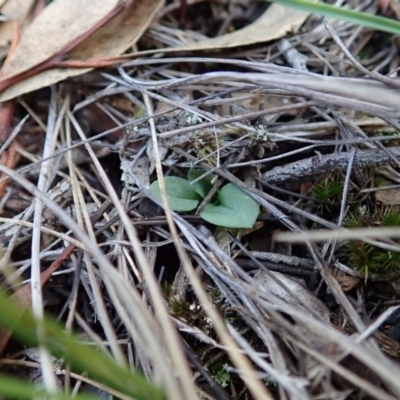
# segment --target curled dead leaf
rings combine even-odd
[[[8,57],[7,61],[0,71],[0,79],[4,80],[22,73],[44,62],[60,52],[69,45],[77,40],[116,8],[118,0],[109,0],[90,2],[83,2],[63,0],[57,0],[49,4],[34,20],[25,30],[20,39],[15,52]]]
[[[97,0],[89,2],[84,2],[65,0],[55,0],[40,13],[25,30],[14,52],[0,71],[0,86],[6,87],[0,95],[0,101],[4,101],[34,90],[45,87],[64,79],[88,72],[93,68],[85,68],[84,61],[119,55],[135,44],[152,20],[155,14],[165,1],[161,0],[137,0],[129,2],[124,6],[117,0]],[[4,83],[17,77],[22,78],[9,88]],[[73,68],[59,68],[65,66],[72,66],[74,61],[81,62],[79,69],[78,64]],[[68,56],[68,61],[63,61],[64,56]],[[46,70],[48,60],[52,61]],[[49,36],[53,40],[46,40]]]
[[[252,45],[259,43],[263,43],[284,37],[287,33],[297,31],[308,17],[309,13],[303,11],[292,9],[276,4],[271,4],[265,12],[255,21],[242,29],[223,35],[217,37],[175,47],[163,49],[163,52],[170,52],[196,50],[209,50],[222,49]],[[148,54],[157,52],[160,50],[142,52]]]

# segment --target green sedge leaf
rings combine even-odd
[[[274,2],[286,6],[309,12],[315,14],[338,19],[374,29],[397,35],[400,33],[400,22],[396,20],[346,8],[307,0],[271,0]]]
[[[98,397],[94,397],[86,394],[76,394],[72,397],[70,393],[59,392],[57,393],[49,393],[26,380],[20,379],[2,374],[0,374],[0,396],[10,399],[31,399],[36,398],[52,400],[72,400],[70,399],[79,400],[98,400]]]
[[[35,320],[32,312],[17,304],[0,291],[0,328],[11,331],[14,338],[31,347],[37,347],[42,344],[57,358],[62,358],[71,365],[73,371],[77,373],[85,373],[92,379],[102,383],[130,397],[140,400],[162,400],[166,398],[161,390],[147,380],[144,376],[121,365],[112,359],[109,355],[89,345],[82,343],[82,338],[64,330],[64,326],[58,323],[50,317],[46,317],[42,320]],[[0,375],[0,397],[7,390],[11,392],[15,387],[6,382],[6,377]],[[19,388],[22,399],[30,389],[21,385]],[[38,325],[44,334],[41,343],[37,337]],[[31,398],[40,397],[32,393]],[[52,400],[59,399],[53,395]]]

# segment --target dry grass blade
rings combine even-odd
[[[194,398],[196,395],[190,383],[189,373],[177,340],[173,340],[175,333],[168,318],[162,298],[154,277],[152,273],[149,269],[137,236],[137,233],[128,218],[113,188],[91,148],[87,145],[87,149],[106,187],[111,199],[112,199],[124,225],[131,243],[135,250],[135,254],[139,262],[140,267],[149,289],[151,300],[158,315],[163,329],[168,335],[168,340],[167,345],[170,351],[169,355],[175,364],[175,368],[181,372],[180,376],[182,380],[183,392],[187,396]],[[182,398],[178,388],[174,379],[165,379],[164,383],[174,395],[177,399]],[[70,113],[71,121],[79,133],[83,136],[83,132]]]
[[[42,202],[38,198],[35,203],[32,237],[32,245],[31,249],[32,253],[31,278],[32,312],[39,321],[43,320],[44,314],[40,262],[40,252],[41,232],[40,227],[42,223]],[[43,344],[45,341],[45,334],[38,324],[37,333],[41,345],[39,349],[41,370],[45,387],[49,392],[57,392],[58,388],[53,370],[52,362],[50,354],[48,350]],[[44,158],[51,157],[54,151],[56,140],[58,133],[56,130],[56,115],[57,111],[55,91],[53,89],[50,105],[45,144],[43,151]],[[42,163],[38,184],[38,190],[45,192],[49,184],[49,179],[51,175],[52,163],[51,158],[46,162]]]
[[[400,228],[359,228],[361,229],[344,230],[346,229],[336,230],[315,230],[310,232],[292,233],[279,233],[274,236],[275,240],[279,241],[296,243],[294,242],[317,241],[324,241],[333,239],[344,240],[365,238],[366,239],[374,238],[378,239],[383,237],[394,238],[400,237]]]
[[[392,82],[394,89],[377,82],[359,79],[328,77],[307,73],[277,73],[268,75],[264,74],[250,73],[246,74],[229,72],[229,73],[214,72],[195,77],[180,79],[164,85],[156,85],[162,88],[180,87],[182,85],[198,83],[226,81],[229,86],[228,81],[232,81],[243,82],[266,86],[270,86],[296,93],[308,97],[319,100],[325,103],[341,106],[350,106],[368,113],[372,113],[394,117],[398,117],[396,106],[399,100],[399,96],[397,92],[394,88],[398,86],[398,82],[394,78]],[[372,91],[375,95],[371,98]]]
[[[349,399],[372,398],[392,400],[400,397],[399,373],[400,353],[399,273],[400,269],[399,122],[398,43],[389,36],[338,22],[327,23],[313,15],[300,27],[304,14],[282,14],[282,8],[257,1],[240,2],[202,1],[170,2],[161,10],[162,1],[105,4],[110,19],[86,36],[72,35],[46,55],[47,59],[68,47],[69,59],[58,59],[59,67],[30,78],[1,94],[5,98],[67,76],[74,78],[5,105],[10,136],[1,145],[2,157],[12,145],[17,155],[14,171],[0,163],[0,171],[9,180],[0,203],[0,241],[6,248],[0,267],[6,290],[29,278],[34,287],[58,267],[56,259],[64,264],[33,297],[36,314],[41,316],[44,307],[64,323],[66,331],[79,330],[84,339],[161,387],[167,399]],[[250,229],[233,229],[206,223],[204,209],[232,206],[236,213],[221,225],[238,226],[246,210],[237,211],[240,200],[224,195],[226,186],[255,206]],[[100,383],[78,377],[73,363],[65,368],[65,388],[82,392],[96,385],[109,395],[120,395]],[[181,182],[189,198],[201,208],[178,213],[171,209],[169,182]],[[41,363],[47,387],[54,390],[52,364],[43,354]],[[130,48],[143,58],[112,66],[124,59],[107,58]],[[11,362],[21,365],[27,361],[12,353],[11,342],[4,350],[8,370],[13,373]],[[294,20],[298,32],[286,34],[285,40],[259,43],[285,33]],[[76,76],[86,68],[107,65],[109,69]],[[166,57],[172,49],[186,49],[186,56]],[[373,13],[373,6],[356,2],[351,6]],[[32,299],[26,285],[22,292],[25,305]],[[198,49],[208,49],[208,57],[193,56]],[[158,20],[143,33],[155,13]],[[385,12],[398,12],[393,1]],[[11,57],[3,72],[16,65]],[[181,199],[177,185],[172,197]],[[106,214],[100,206],[112,203]],[[22,121],[13,132],[11,124]],[[38,53],[33,63],[42,62]]]
[[[178,253],[189,279],[201,304],[212,321],[221,339],[229,349],[229,354],[233,361],[241,371],[242,378],[249,386],[251,392],[256,399],[268,398],[272,398],[268,391],[255,377],[250,364],[246,358],[242,356],[239,350],[230,336],[224,324],[219,315],[215,312],[194,271],[189,259],[180,244],[176,228],[171,216],[171,210],[169,209],[167,196],[165,190],[165,185],[162,173],[161,162],[153,119],[149,119],[152,127],[152,133],[153,147],[155,150],[156,165],[158,177],[160,181],[160,185],[169,226],[173,236]],[[152,111],[150,107],[148,115],[152,115]]]

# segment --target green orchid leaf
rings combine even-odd
[[[177,177],[164,177],[168,199],[171,210],[184,212],[185,211],[190,211],[196,208],[200,201],[200,197],[197,193],[194,186],[190,184],[187,180]],[[157,198],[161,200],[161,193],[158,181],[154,181],[150,186],[150,190]]]
[[[214,205],[209,203],[204,208],[199,215],[206,221],[215,225],[231,228],[252,228],[260,212],[258,204],[237,186],[231,183],[227,183],[220,191],[218,195],[218,203]]]
[[[205,176],[205,177],[198,181],[192,184],[198,194],[203,198],[205,198],[210,191],[213,185],[212,184],[213,174],[209,174]],[[208,172],[202,169],[200,169],[196,170],[191,168],[188,172],[188,182],[192,182],[198,178]]]

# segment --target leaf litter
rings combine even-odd
[[[362,233],[367,229],[397,229],[400,213],[393,191],[399,180],[397,54],[390,36],[286,9],[254,1],[187,2],[186,8],[176,2],[103,2],[84,6],[57,0],[40,11],[40,3],[9,16],[19,23],[20,39],[0,25],[0,43],[12,46],[0,72],[0,85],[6,81],[0,96],[12,119],[4,119],[0,171],[10,177],[1,200],[0,240],[4,249],[0,262],[3,286],[25,307],[53,313],[68,328],[78,330],[120,362],[126,362],[161,387],[169,399],[234,398],[324,399],[399,398],[400,336],[398,238]],[[207,171],[221,186],[234,184],[259,204],[261,212],[253,229],[236,231],[207,225],[195,212],[176,213],[157,205],[148,184],[164,177],[186,178],[189,170]],[[321,229],[348,232],[297,243],[274,240],[288,232],[317,231]],[[7,331],[0,332],[4,371],[10,362],[27,369],[23,353],[15,353]],[[56,362],[37,352],[44,387],[49,384],[48,372]],[[66,386],[80,379],[65,368]],[[37,280],[47,272],[53,275],[46,284]],[[18,131],[11,129],[27,115]],[[166,194],[160,182],[159,198]],[[54,41],[42,40],[54,33]]]

